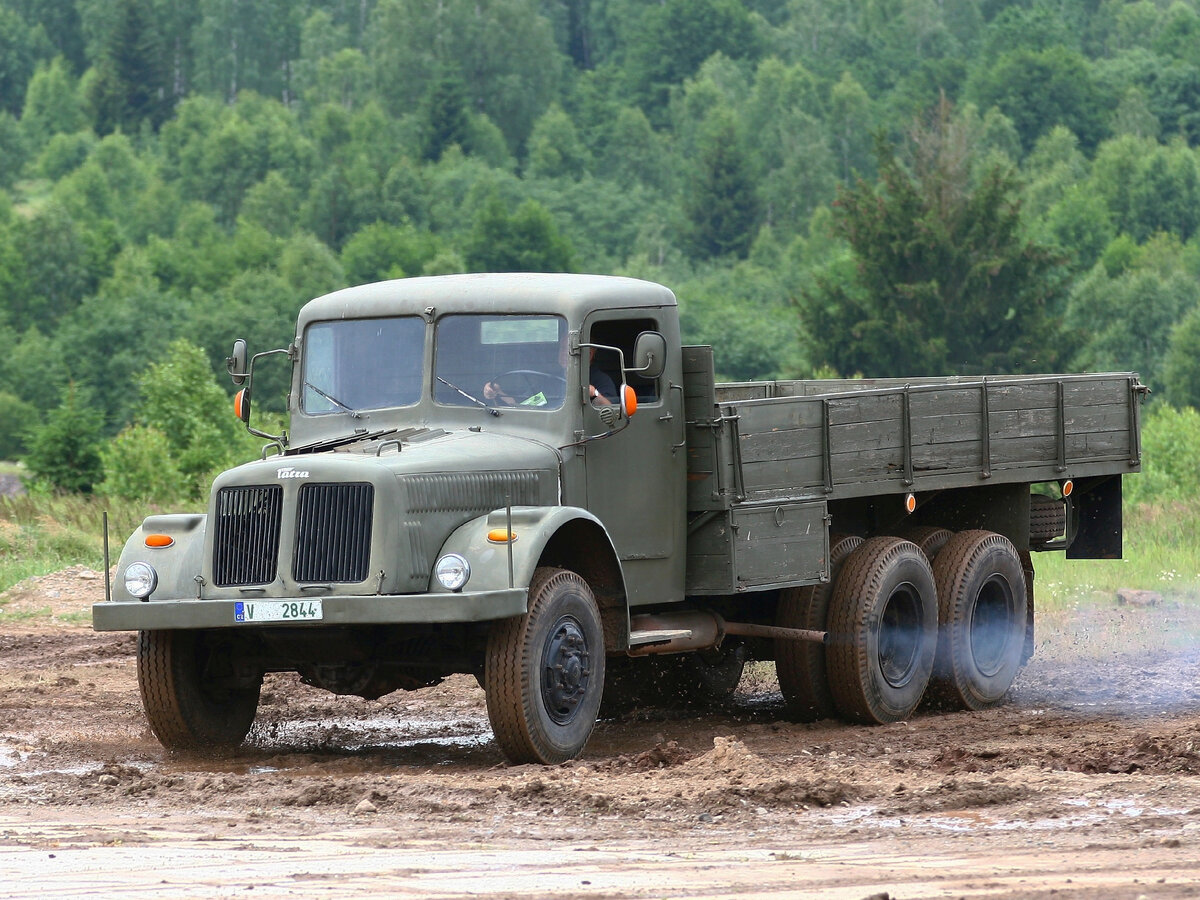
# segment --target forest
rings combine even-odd
[[[569,271],[623,274],[660,281],[678,293],[687,342],[714,344],[724,379],[1136,370],[1162,407],[1200,404],[1200,8],[1198,0],[311,0],[0,0],[0,459],[24,459],[32,486],[126,496],[201,495],[206,475],[252,449],[230,412],[223,360],[236,336],[258,351],[288,345],[298,307],[330,289],[373,280],[466,271]]]

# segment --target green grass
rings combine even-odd
[[[103,542],[102,513],[109,512],[110,550],[114,563],[126,538],[146,515],[164,511],[150,506],[87,496],[47,496],[26,494],[18,497],[0,497],[0,593],[30,576],[47,574],[73,565],[82,564],[96,570],[103,569]]]
[[[1200,599],[1200,542],[1195,537],[1200,527],[1200,498],[1184,501],[1161,502],[1126,508],[1124,519],[1124,551],[1121,560],[1068,560],[1062,552],[1034,554],[1036,598],[1045,608],[1062,608],[1103,599],[1113,600],[1119,588],[1159,591],[1168,600],[1191,602]]]

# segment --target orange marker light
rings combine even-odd
[[[494,543],[504,543],[515,542],[517,538],[516,534],[511,534],[506,528],[496,528],[490,530],[487,535],[487,541]]]
[[[636,393],[631,386],[625,385],[623,390],[622,401],[623,410],[626,417],[631,417],[636,413],[638,406],[638,401]]]
[[[917,502],[914,494],[910,493],[905,496],[905,508],[908,513],[914,512],[917,506]]]
[[[1073,480],[1069,479],[1062,483],[1061,489],[1062,495],[1065,498],[1070,496],[1073,491]]]
[[[174,540],[171,536],[163,534],[150,534],[145,537],[145,545],[150,548],[166,548],[174,545]]]
[[[245,413],[245,388],[235,393],[234,402],[234,406],[235,416],[245,422],[247,417]]]

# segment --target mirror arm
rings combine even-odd
[[[252,397],[251,390],[253,383],[253,370],[257,361],[263,358],[280,354],[287,355],[290,359],[294,358],[293,347],[265,351],[252,356],[244,376],[246,396],[248,400]],[[287,430],[278,435],[267,433],[255,428],[250,425],[248,412],[245,424],[248,432],[252,435],[276,442],[286,448],[288,441]]]

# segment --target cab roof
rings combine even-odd
[[[423,313],[432,306],[435,316],[446,313],[557,313],[579,322],[590,310],[676,306],[675,296],[668,288],[652,282],[623,277],[581,274],[487,273],[408,278],[368,284],[342,289],[311,300],[301,310],[298,323],[300,332],[309,322],[348,318],[369,318]]]

